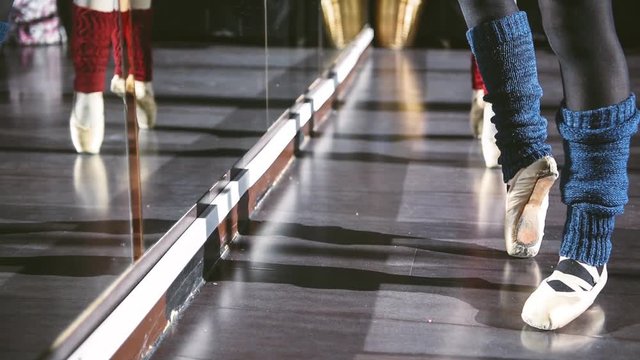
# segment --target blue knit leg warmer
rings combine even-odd
[[[564,140],[565,162],[561,177],[562,200],[568,207],[563,239],[560,251],[560,255],[594,266],[607,264],[611,250],[611,236],[614,226],[614,216],[622,213],[624,206],[628,201],[628,184],[627,167],[631,137],[637,130],[640,114],[636,107],[636,98],[633,94],[621,103],[594,110],[574,112],[563,107],[558,114],[557,119],[558,128]]]
[[[540,99],[543,93],[538,81],[535,53],[531,32],[525,12],[517,12],[503,18],[478,25],[467,32],[467,38],[476,59],[488,92],[484,99],[492,104],[495,115],[491,120],[497,127],[496,143],[501,152],[499,162],[502,166],[503,176],[505,182],[511,179],[518,171],[545,156],[551,156],[551,147],[546,143],[547,133],[547,122],[540,114]]]
[[[0,44],[2,44],[5,40],[9,28],[9,24],[5,22],[0,21]]]

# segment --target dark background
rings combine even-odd
[[[154,0],[154,40],[162,42],[212,42],[263,45],[265,30],[263,7],[263,0]],[[321,18],[319,14],[319,0],[268,0],[267,18],[270,44],[276,46],[315,46],[322,41],[319,37]],[[420,16],[414,47],[455,48],[467,48],[465,37],[466,28],[456,0],[425,0]],[[640,48],[640,31],[637,26],[640,15],[640,0],[613,0],[614,14],[619,37],[625,48]],[[536,41],[539,46],[547,46],[542,28],[536,0],[519,0],[519,6],[528,13]],[[58,0],[61,16],[66,26],[70,25],[70,0]],[[376,0],[369,0],[369,23],[374,24]]]
[[[466,27],[460,10],[457,1],[447,0],[426,0],[422,10],[418,32],[416,36],[415,47],[450,47],[457,48],[468,47],[465,36]],[[626,48],[640,48],[640,30],[637,23],[640,18],[640,1],[634,0],[612,0],[614,14],[618,35],[622,44]],[[518,4],[521,9],[527,12],[537,45],[542,46],[548,46],[543,30],[537,0],[518,0]]]

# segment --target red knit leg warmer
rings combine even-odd
[[[132,70],[130,71],[134,76],[135,80],[146,82],[152,81],[152,70],[153,66],[151,45],[152,25],[153,12],[151,8],[149,9],[136,9],[132,10],[132,29],[131,33],[132,39]]]
[[[131,44],[131,25],[130,10],[125,12],[116,12],[116,25],[113,30],[112,35],[112,40],[113,52],[115,67],[114,73],[123,78],[127,78],[123,74],[124,55],[130,53],[129,46],[126,44]],[[130,64],[129,60],[126,64]],[[126,46],[127,51],[124,50]]]
[[[478,65],[475,58],[472,53],[471,58],[471,69],[472,89],[475,90],[480,90],[480,89],[484,90],[484,91],[486,95],[487,91],[483,80],[479,70]]]
[[[122,47],[126,45],[126,53],[128,54],[127,63],[129,68],[128,72],[134,75],[135,80],[147,82],[152,80],[152,59],[151,42],[152,20],[152,9],[135,9],[131,11],[121,12],[121,20],[117,23],[121,26],[116,26],[113,32],[112,39],[114,54],[114,59],[116,67],[115,74],[125,79],[122,69],[124,52]]]
[[[72,54],[75,71],[74,90],[82,93],[101,92],[104,90],[106,71],[110,49],[110,43],[113,30],[115,23],[115,12],[101,12],[78,6],[74,4],[72,8],[72,16],[73,24],[72,28],[71,47]]]

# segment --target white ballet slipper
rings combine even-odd
[[[133,84],[136,96],[136,115],[139,128],[144,129],[149,129],[154,127],[156,123],[157,113],[157,106],[155,102],[153,87],[151,82],[144,82],[135,80]],[[123,96],[126,92],[127,86],[125,79],[115,74],[111,81],[111,91],[119,96]]]
[[[125,79],[123,78],[118,75],[114,75],[110,83],[110,88],[111,92],[121,97],[125,95],[126,90],[125,85]]]
[[[538,252],[543,238],[545,221],[549,202],[549,192],[558,175],[557,164],[552,157],[548,156],[540,159],[525,168],[521,169],[508,183],[505,210],[505,242],[507,253],[512,256],[526,258],[535,256]]]
[[[499,168],[498,159],[500,155],[500,151],[497,146],[495,140],[495,135],[497,134],[497,130],[495,126],[491,121],[491,119],[494,115],[492,108],[492,104],[487,102],[484,106],[483,113],[481,144],[482,152],[486,168]]]
[[[542,281],[538,287],[530,296],[525,303],[521,316],[524,322],[533,327],[543,330],[553,330],[563,327],[584,313],[593,303],[606,284],[608,276],[606,266],[601,267],[600,271],[594,267],[583,264],[571,259],[561,258],[555,271],[549,277]]]
[[[150,129],[156,126],[157,106],[155,100],[153,88],[151,82],[147,82],[135,81],[136,105],[136,111],[138,126],[142,129]]]
[[[471,108],[469,116],[470,126],[472,133],[475,138],[479,139],[482,137],[483,121],[483,114],[485,103],[483,99],[484,95],[484,90],[480,89],[480,90],[472,90]]]
[[[77,92],[75,95],[75,101],[70,118],[70,130],[72,142],[77,153],[84,153],[95,154],[99,153],[104,137],[105,116],[104,113],[104,102],[102,92],[86,93]]]

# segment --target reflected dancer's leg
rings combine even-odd
[[[99,153],[104,135],[104,123],[105,119],[103,94],[106,70],[110,48],[111,33],[115,24],[115,15],[113,9],[113,0],[75,0],[72,11],[73,25],[73,31],[71,41],[71,49],[75,72],[74,88],[75,92],[75,99],[70,118],[70,127],[72,142],[77,152],[94,154]]]
[[[156,124],[157,110],[152,83],[153,63],[151,44],[152,19],[153,15],[151,0],[131,0],[131,8],[121,8],[122,26],[121,32],[119,28],[113,33],[114,55],[116,65],[115,74],[111,82],[111,91],[121,96],[125,94],[125,86],[134,86],[136,97],[136,111],[138,126],[143,129],[153,128]],[[122,46],[127,46],[129,73],[123,76],[122,57],[123,51]],[[124,44],[121,44],[120,38],[124,40]]]

